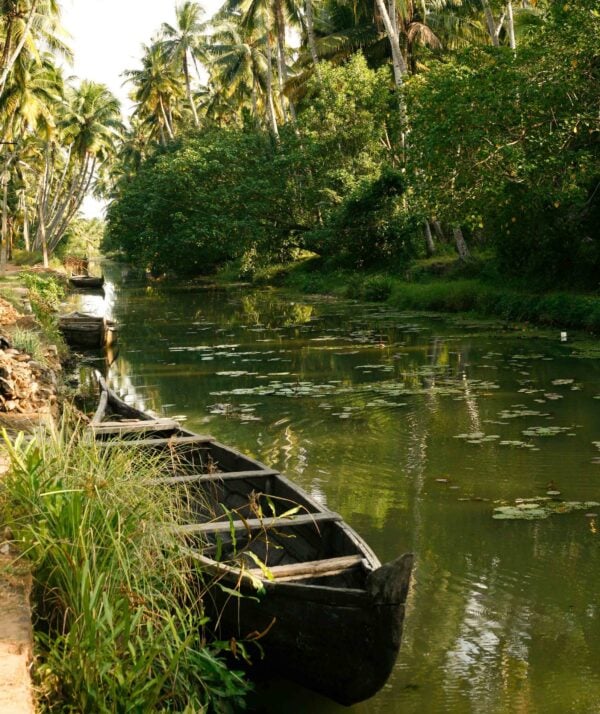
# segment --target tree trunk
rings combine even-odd
[[[2,219],[1,236],[0,259],[0,274],[4,274],[6,267],[7,259],[8,237],[8,191],[9,175],[7,170],[5,170],[2,175],[1,181],[2,187]]]
[[[511,0],[508,0],[507,5],[507,19],[508,31],[510,47],[513,51],[516,51],[516,41],[514,25],[514,20],[512,2]]]
[[[320,77],[320,72],[318,64],[319,60],[316,43],[314,28],[314,18],[313,13],[312,0],[305,0],[305,10],[307,30],[307,38],[310,52],[317,76]]]
[[[24,198],[23,215],[23,233],[25,248],[26,252],[30,252],[29,226],[28,214],[27,209],[26,201]]]
[[[252,90],[251,94],[253,117],[254,115],[255,124],[258,131],[261,127],[260,117],[259,119],[258,110],[257,94],[256,85],[256,80],[253,74],[252,85]]]
[[[43,256],[43,264],[45,268],[49,267],[48,253],[47,249],[46,236],[46,229],[44,217],[41,202],[38,202],[38,233],[40,240],[41,247]]]
[[[443,229],[439,221],[438,222],[437,220],[432,222],[435,234],[437,238],[440,242],[446,242],[446,237],[444,233]]]
[[[466,244],[462,230],[459,226],[453,229],[453,233],[456,247],[459,257],[461,261],[467,261],[470,255],[468,248]]]
[[[279,139],[279,135],[273,100],[272,81],[272,55],[270,37],[269,31],[267,31],[266,44],[266,54],[267,66],[266,79],[267,101],[267,111],[270,127],[274,138],[278,141]]]
[[[376,0],[377,7],[381,16],[391,48],[395,83],[399,89],[403,83],[403,78],[407,71],[407,65],[401,50],[398,33],[395,30],[394,24],[388,13],[384,0]]]
[[[14,22],[11,18],[7,22],[5,41],[2,54],[1,65],[2,70],[7,66],[11,48],[12,46],[12,39]]]
[[[401,126],[401,144],[404,152],[406,139],[406,108],[404,98],[401,92],[405,75],[407,71],[407,65],[401,50],[398,33],[395,28],[395,20],[392,21],[385,5],[385,0],[376,0],[376,4],[382,19],[390,45],[392,56],[394,79],[396,87],[398,91],[398,103]]]
[[[278,68],[280,84],[281,105],[283,110],[285,101],[284,88],[287,82],[286,49],[285,26],[285,21],[282,4],[282,0],[274,0],[275,20],[277,36],[278,62]],[[296,117],[293,103],[288,98],[287,102],[289,114],[292,122],[295,122]]]
[[[425,221],[424,226],[425,245],[427,257],[432,257],[435,253],[435,245],[431,231],[430,226],[428,221]]]
[[[174,138],[174,134],[167,115],[164,105],[163,101],[162,96],[159,96],[159,104],[165,127],[167,131],[169,137],[172,141]]]
[[[189,71],[187,51],[186,52],[183,61],[183,65],[186,87],[187,98],[191,109],[195,126],[199,128],[199,121],[194,101],[192,96],[190,75]]]
[[[488,0],[482,0],[483,9],[487,27],[493,46],[498,47],[499,45],[499,41],[498,36],[496,30],[496,25],[492,10],[489,4]]]

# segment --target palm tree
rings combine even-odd
[[[53,61],[52,57],[46,53],[39,62],[30,59],[24,61],[22,56],[15,65],[4,92],[0,97],[0,122],[2,122],[2,140],[7,141],[21,138],[33,131],[49,132],[54,124],[54,115],[57,107],[62,100],[64,89],[62,74]]]
[[[35,247],[43,249],[45,263],[47,263],[47,253],[53,251],[63,236],[67,227],[79,209],[84,198],[90,187],[98,165],[113,158],[122,128],[119,103],[105,85],[84,80],[78,88],[68,88],[66,105],[57,129],[57,134],[44,143],[45,167],[38,186],[38,222]],[[62,149],[57,143],[57,137],[61,141]]]
[[[200,38],[205,26],[199,20],[204,14],[204,10],[198,3],[187,0],[183,4],[176,7],[176,27],[164,22],[161,31],[163,45],[166,57],[174,66],[181,67],[184,76],[188,103],[191,110],[195,126],[199,126],[198,114],[192,94],[190,72],[190,60],[194,61],[198,50]]]
[[[246,107],[252,112],[256,122],[260,123],[261,108],[265,108],[267,64],[265,52],[266,37],[257,31],[250,32],[238,22],[229,19],[216,26],[204,49],[208,70],[210,74],[210,85],[214,90],[206,106],[207,117],[215,116],[217,107],[226,107],[240,115]]]
[[[174,117],[179,114],[178,104],[183,94],[183,89],[179,77],[166,57],[163,45],[159,40],[145,47],[142,59],[142,68],[137,70],[128,70],[123,73],[134,87],[132,98],[137,104],[134,114],[150,126],[154,135],[158,132],[161,144],[167,144],[167,138],[173,141],[175,134]]]
[[[65,43],[63,38],[65,33],[60,24],[60,7],[55,0],[0,0],[0,25],[3,31],[4,42],[0,59],[0,95],[4,91],[9,75],[20,56],[24,52],[34,59],[39,60],[38,44],[43,43],[46,48],[62,55],[68,59],[72,58],[72,52]]]

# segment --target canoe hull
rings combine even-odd
[[[175,463],[193,467],[179,475],[176,471],[147,485],[183,489],[193,503],[205,504],[198,509],[190,508],[191,519],[177,529],[185,538],[190,558],[197,561],[203,608],[218,639],[243,641],[254,663],[251,669],[279,674],[346,706],[370,698],[384,686],[395,664],[400,646],[413,562],[412,553],[382,565],[366,542],[346,523],[277,471],[212,439],[180,428],[173,431],[169,420],[155,418],[126,404],[107,388],[101,375],[96,376],[103,389],[92,427],[107,449],[127,443],[138,449],[157,451],[167,449]],[[265,504],[260,519],[247,505],[248,497],[259,506],[261,493],[269,494],[273,501]],[[265,516],[281,502],[286,513]],[[301,512],[287,516],[290,503],[298,504]],[[109,414],[125,419],[102,426]],[[195,468],[215,464],[219,471]],[[127,419],[134,439],[127,440]],[[223,517],[219,504],[223,505],[229,516]],[[290,556],[288,561],[280,559],[283,552]],[[251,549],[253,558],[244,557]]]
[[[76,288],[82,290],[90,289],[92,290],[102,288],[104,284],[104,277],[82,276],[71,276],[69,279],[71,285]]]
[[[81,314],[66,315],[59,318],[59,328],[64,337],[66,342],[71,346],[95,349],[110,345],[114,342],[114,327],[110,322],[103,318],[90,315]]]
[[[377,588],[368,580],[366,590],[341,589],[324,586],[284,583],[265,583],[265,591],[261,596],[249,586],[242,587],[243,598],[234,598],[216,587],[211,589],[211,602],[208,606],[209,613],[218,625],[218,636],[223,639],[257,640],[264,652],[264,659],[255,651],[256,668],[262,672],[274,672],[344,705],[349,705],[369,698],[378,692],[388,679],[396,661],[401,642],[407,593],[412,565],[412,555],[407,554],[381,567],[388,570],[386,580],[392,579],[396,595],[394,603],[379,597]],[[234,579],[230,578],[221,583],[235,589]],[[252,657],[252,644],[248,646]]]

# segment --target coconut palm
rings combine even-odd
[[[209,98],[205,103],[207,116],[211,119],[219,115],[219,111],[229,107],[239,116],[246,107],[250,110],[256,121],[260,123],[261,109],[266,108],[266,91],[267,60],[265,53],[266,38],[259,32],[250,32],[238,22],[230,19],[222,22],[215,27],[204,50],[208,70],[210,74],[210,85],[213,89]]]
[[[45,168],[40,178],[38,190],[38,222],[35,247],[42,249],[47,263],[47,252],[52,252],[63,236],[67,227],[79,209],[83,200],[91,185],[98,165],[112,158],[116,150],[116,144],[122,130],[119,102],[105,85],[84,80],[77,88],[68,88],[66,104],[55,134],[44,144]]]
[[[138,117],[149,126],[154,136],[158,135],[162,144],[166,144],[168,139],[173,140],[175,136],[175,118],[180,116],[179,104],[185,90],[178,75],[170,63],[165,53],[164,47],[160,41],[156,41],[143,47],[142,69],[124,71],[124,75],[134,88],[131,97],[136,103],[134,116]]]
[[[56,0],[0,0],[0,24],[4,41],[0,58],[0,95],[4,91],[9,75],[23,52],[39,62],[39,53],[38,46],[42,44],[47,49],[71,59],[73,55],[65,42],[65,32],[60,23],[60,7]]]
[[[201,35],[205,27],[200,21],[205,12],[198,3],[188,0],[182,4],[176,7],[176,26],[164,22],[161,29],[162,43],[166,58],[176,67],[181,68],[184,76],[188,104],[191,110],[195,126],[199,126],[199,120],[194,100],[192,95],[190,71],[190,62],[195,62],[198,51]]]

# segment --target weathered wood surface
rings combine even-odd
[[[95,434],[108,434],[117,436],[125,433],[129,434],[133,433],[154,432],[167,432],[179,429],[180,425],[177,421],[165,418],[153,420],[109,421],[98,424],[92,422],[91,426]]]
[[[318,512],[309,514],[293,515],[285,517],[268,517],[257,519],[214,521],[206,523],[196,523],[177,526],[174,531],[183,535],[194,534],[227,533],[233,530],[237,531],[266,529],[278,527],[290,526],[295,527],[314,523],[315,524],[325,521],[342,521],[340,514],[329,512]]]
[[[73,312],[59,317],[59,328],[68,344],[75,346],[88,347],[102,347],[112,343],[114,338],[115,325],[101,317],[81,313]]]
[[[370,698],[386,683],[398,655],[413,559],[409,553],[383,566],[363,539],[335,513],[330,511],[283,475],[205,435],[196,435],[181,428],[178,436],[100,442],[103,446],[178,449],[200,456],[210,472],[170,476],[146,482],[158,487],[193,483],[205,488],[208,500],[217,497],[220,502],[246,496],[250,502],[263,492],[271,497],[279,492],[286,503],[302,503],[306,512],[285,517],[243,518],[244,508],[233,508],[234,520],[213,520],[176,526],[175,533],[199,537],[206,547],[184,549],[199,564],[206,576],[211,575],[224,585],[250,597],[234,598],[220,587],[211,588],[211,597],[205,601],[222,639],[243,639],[260,631],[265,655],[262,665],[346,705]],[[227,550],[230,531],[251,535],[246,546],[264,563],[268,573],[251,561],[243,548],[239,554]],[[146,423],[131,431],[131,436],[144,436],[146,428],[156,432],[156,419],[125,405],[124,415]],[[109,392],[106,407],[118,412],[119,398]],[[263,586],[264,594],[256,597],[256,580]],[[216,552],[222,553],[223,562],[213,560]],[[127,422],[121,422],[123,433],[127,434]],[[199,513],[193,514],[199,521],[206,517]],[[98,438],[112,436],[110,429]]]
[[[281,582],[320,576],[321,577],[334,575],[363,564],[365,558],[360,554],[335,557],[320,560],[310,561],[269,567],[268,572],[276,581]],[[262,569],[258,568],[252,568],[247,572],[256,577],[264,577],[264,573]]]
[[[150,480],[146,482],[149,486],[161,486],[163,485],[172,486],[183,484],[192,484],[196,483],[200,484],[249,478],[266,478],[274,476],[279,476],[279,472],[272,469],[262,469],[260,470],[251,470],[227,472],[218,472],[210,474],[194,474],[179,476],[173,476]]]
[[[207,445],[214,441],[214,437],[210,435],[195,435],[191,436],[180,436],[136,439],[128,440],[118,439],[107,441],[99,442],[99,445],[106,448],[114,448],[133,447],[137,448],[158,447],[198,446]]]

